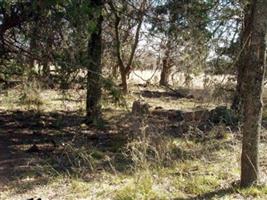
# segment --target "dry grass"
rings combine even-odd
[[[44,157],[41,164],[34,165],[32,173],[25,174],[10,183],[0,192],[0,199],[7,200],[23,200],[34,197],[39,197],[43,199],[78,200],[84,199],[89,200],[145,200],[168,199],[174,200],[213,199],[267,199],[267,187],[264,185],[247,189],[240,189],[236,186],[239,179],[240,169],[240,136],[238,132],[232,133],[224,126],[216,126],[202,137],[198,135],[194,137],[185,135],[180,137],[171,136],[161,128],[161,124],[156,124],[152,119],[132,117],[125,108],[117,107],[105,102],[104,107],[104,117],[108,123],[107,128],[100,133],[107,131],[115,136],[102,139],[94,143],[86,139],[88,131],[93,131],[83,124],[74,130],[76,135],[73,140],[68,141],[59,147],[53,155]],[[77,92],[69,91],[63,94],[56,91],[45,90],[40,93],[43,102],[38,110],[48,113],[63,110],[84,112],[84,91]],[[203,102],[196,100],[164,98],[144,98],[152,107],[161,106],[165,109],[193,110],[197,107],[212,107],[215,105],[208,102]],[[0,109],[5,110],[28,109],[27,106],[20,105],[18,101],[19,95],[14,89],[0,96]],[[261,178],[265,182],[267,171],[266,156],[267,144],[263,140],[260,146],[262,171]],[[126,97],[129,107],[138,96],[133,93]],[[61,170],[55,167],[55,163],[60,163],[68,166],[67,170]],[[223,137],[217,139],[216,135],[218,131],[223,132]],[[60,128],[55,134],[64,134]],[[132,91],[136,91],[136,88],[132,87]],[[92,129],[98,134],[98,130]]]
[[[160,163],[154,159],[154,154],[145,153],[142,148],[139,153],[136,149],[127,156],[134,161],[132,167],[129,172],[116,171],[116,173],[109,169],[90,172],[89,177],[79,177],[71,175],[67,176],[62,176],[52,172],[47,182],[41,179],[27,178],[18,181],[17,187],[10,185],[0,196],[1,199],[15,199],[22,200],[31,197],[37,196],[43,199],[64,199],[68,200],[73,199],[113,199],[117,200],[136,199],[152,200],[155,199],[192,199],[197,196],[207,199],[266,199],[267,195],[267,187],[262,186],[241,190],[233,184],[239,179],[240,144],[237,139],[233,138],[224,139],[219,141],[212,139],[203,143],[183,138],[170,140],[166,143],[161,143],[163,149],[170,142],[173,144],[171,149],[165,150],[166,155],[173,152],[173,161],[164,161],[164,156]],[[142,143],[144,147],[153,142],[148,140]],[[261,151],[265,151],[267,144],[261,144]],[[103,156],[97,157],[99,163],[104,160]],[[140,160],[136,159],[136,154],[143,156]],[[176,149],[181,149],[185,152],[182,153]],[[140,144],[135,146],[140,148]],[[166,162],[169,164],[165,167]]]

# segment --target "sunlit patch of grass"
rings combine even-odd
[[[76,194],[81,198],[84,198],[89,196],[90,194],[90,186],[91,188],[90,184],[87,183],[81,180],[77,179],[78,180],[72,179],[69,184],[70,184],[70,189],[71,193]]]
[[[200,144],[195,142],[194,140],[190,140],[186,138],[174,138],[173,140],[173,144],[175,147],[179,147],[185,150],[195,150],[200,148],[201,146]]]
[[[18,99],[18,95],[16,91],[14,90],[9,90],[11,91],[6,91],[4,94],[0,95],[0,103],[1,101],[0,107],[1,109],[10,110],[14,110],[16,107],[16,99]]]
[[[243,196],[245,197],[243,198],[253,199],[251,198],[256,199],[266,199],[267,191],[267,186],[265,185],[261,185],[263,186],[254,186],[249,188],[243,189],[238,189],[237,192],[238,192]]]
[[[114,196],[114,200],[133,200],[137,199],[144,200],[162,199],[163,200],[168,199],[167,191],[164,191],[164,189],[159,187],[157,187],[155,179],[150,172],[146,171],[139,174],[136,174],[134,178],[128,182],[123,186],[116,191]]]
[[[227,140],[222,140],[221,142],[207,141],[203,143],[192,140],[180,138],[181,139],[175,139],[171,142],[174,144],[172,148],[178,147],[187,151],[191,150],[192,154],[199,151],[203,154],[200,156],[194,156],[190,159],[180,159],[174,160],[174,164],[167,167],[161,166],[148,165],[148,168],[143,169],[139,168],[127,175],[118,172],[117,174],[103,171],[95,171],[89,173],[89,179],[85,180],[81,177],[73,176],[61,177],[55,174],[53,180],[46,183],[35,188],[25,186],[29,193],[36,195],[46,193],[50,195],[48,199],[60,199],[64,200],[77,199],[95,199],[104,200],[108,199],[123,200],[139,199],[143,200],[166,199],[173,199],[177,198],[185,199],[203,195],[218,191],[222,188],[232,187],[231,183],[239,179],[239,156],[238,145],[231,148],[227,145],[220,148],[216,147],[223,145],[223,141],[227,143]],[[226,192],[209,199],[243,199],[264,199],[267,195],[267,191],[266,187],[257,187],[248,189],[235,189],[229,193]],[[96,149],[88,152],[94,159],[101,160],[105,159],[105,153]],[[7,195],[5,199],[14,199],[14,197],[7,198],[8,192],[0,195]],[[79,156],[79,151],[74,154]],[[56,193],[60,190],[60,194]],[[15,196],[18,197],[18,192]],[[210,154],[213,154],[212,158]]]
[[[133,136],[128,137],[126,132],[122,137],[118,136],[121,130],[117,125],[123,118],[125,123],[134,120],[125,108],[110,106],[106,104],[103,114],[114,130],[109,130],[115,135],[110,138],[103,138],[96,146],[90,143],[77,133],[79,140],[61,142],[56,157],[50,157],[43,163],[37,166],[34,170],[24,174],[19,183],[7,187],[5,191],[0,191],[0,199],[11,200],[15,199],[22,200],[35,196],[39,196],[43,199],[53,199],[70,200],[75,199],[118,200],[139,199],[143,200],[166,199],[188,199],[218,191],[222,188],[232,188],[232,183],[240,179],[240,152],[241,142],[224,126],[217,127],[197,137],[194,131],[190,137],[175,138],[161,132],[155,127],[153,133],[140,135],[135,132]],[[42,91],[42,96],[45,100],[43,108],[46,112],[65,109],[70,110],[82,109],[84,101],[79,103],[66,100],[62,103],[62,95],[55,91]],[[267,199],[267,191],[266,186],[235,190],[230,194],[224,193],[211,199]],[[148,99],[152,106],[161,106],[167,109],[192,109],[201,103],[186,99],[172,100],[173,99]],[[137,97],[133,94],[125,96],[129,106]],[[265,160],[266,143],[261,143],[260,150],[262,156]],[[12,106],[13,98],[17,94],[10,92],[7,101]],[[53,135],[63,137],[64,133],[60,130],[53,130]],[[56,127],[60,128],[63,118],[58,117],[55,122]],[[89,126],[82,124],[77,129],[88,130]],[[65,97],[75,99],[75,94]],[[37,180],[38,176],[45,178]]]
[[[11,110],[16,110],[39,109],[45,112],[50,112],[63,110],[70,111],[77,111],[82,114],[84,114],[85,106],[85,90],[75,91],[77,90],[68,90],[63,93],[59,91],[52,90],[46,89],[39,89],[34,92],[29,88],[13,88],[15,89],[10,89],[4,93],[0,95],[0,101],[1,103],[0,108],[3,109],[13,111]]]
[[[176,173],[175,182],[174,182],[176,189],[188,194],[199,195],[199,194],[214,190],[215,189],[219,186],[221,182],[218,178],[213,172],[211,168],[209,170],[205,171],[210,166],[205,166],[205,163],[197,162],[184,162],[177,165],[176,169],[177,169]]]
[[[182,181],[183,185],[181,188],[183,191],[189,194],[192,194],[197,195],[209,192],[214,190],[220,185],[220,181],[216,177],[209,175],[203,175],[205,176],[200,176],[188,177],[189,180],[185,181]]]
[[[263,109],[262,118],[263,120],[267,120],[267,106],[264,106]]]

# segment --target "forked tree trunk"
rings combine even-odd
[[[130,53],[130,55],[126,64],[123,61],[121,53],[122,46],[120,36],[119,30],[120,28],[119,26],[121,22],[121,17],[117,9],[114,5],[114,2],[117,2],[115,1],[108,1],[112,11],[115,17],[115,27],[114,25],[115,31],[116,47],[116,51],[117,59],[120,70],[122,85],[122,91],[125,95],[128,92],[127,77],[131,69],[131,65],[132,65],[137,47],[138,46],[141,28],[143,23],[144,11],[147,1],[148,0],[143,0],[140,6],[140,9],[138,18],[137,25],[134,35],[134,41],[131,48]]]
[[[259,145],[262,114],[263,103],[262,102],[263,87],[266,59],[266,43],[267,21],[267,0],[252,0],[250,7],[250,22],[250,26],[246,26],[244,30],[250,33],[247,39],[248,42],[245,44],[243,54],[241,57],[244,69],[241,92],[243,98],[243,125],[242,129],[243,137],[241,164],[241,187],[247,187],[257,183],[259,179]]]
[[[101,117],[101,107],[100,103],[101,97],[101,90],[102,86],[101,81],[102,67],[101,63],[102,47],[101,43],[102,41],[101,32],[102,34],[102,21],[103,21],[101,13],[103,4],[102,0],[90,0],[92,7],[94,7],[93,11],[96,12],[100,12],[98,13],[97,14],[98,18],[94,20],[96,20],[96,27],[93,33],[92,33],[88,43],[88,54],[89,64],[88,66],[87,85],[86,113],[87,119],[87,123],[97,123],[97,122]]]

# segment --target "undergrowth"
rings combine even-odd
[[[0,195],[0,199],[26,199],[30,197],[37,196],[43,199],[63,199],[70,200],[74,199],[125,200],[140,200],[175,199],[179,200],[192,199],[267,199],[267,187],[263,185],[246,189],[241,189],[236,186],[239,179],[240,169],[240,148],[241,144],[238,133],[234,132],[223,124],[216,125],[209,131],[196,134],[197,128],[192,126],[187,134],[176,136],[169,135],[158,131],[157,127],[148,123],[149,119],[144,116],[142,118],[132,119],[135,123],[135,129],[127,132],[113,134],[111,138],[100,135],[107,130],[102,130],[99,136],[95,140],[87,138],[87,134],[81,134],[79,129],[83,129],[83,124],[76,130],[75,137],[68,142],[62,141],[58,142],[58,146],[50,155],[43,155],[44,159],[42,163],[33,167],[33,172],[22,177],[13,185],[9,185]],[[266,152],[267,145],[262,142],[261,151]],[[24,100],[34,98],[26,95]],[[30,104],[34,102],[24,101]],[[38,90],[36,96],[38,101]]]

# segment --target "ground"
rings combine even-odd
[[[267,199],[267,187],[263,184],[257,187],[246,189],[239,189],[241,136],[238,128],[221,123],[215,125],[204,131],[199,129],[196,121],[187,123],[185,130],[183,124],[176,117],[177,111],[190,112],[203,109],[212,109],[222,103],[212,100],[209,92],[201,90],[177,90],[188,96],[183,98],[173,91],[155,86],[139,85],[130,85],[130,93],[125,98],[126,105],[120,106],[111,103],[109,98],[103,99],[103,121],[97,123],[93,126],[87,126],[84,122],[84,106],[85,92],[81,90],[56,91],[52,90],[41,90],[32,94],[30,90],[26,95],[17,88],[1,93],[0,106],[0,199],[7,200],[23,200],[32,198],[69,200],[76,199],[113,199],[118,200],[139,199],[144,200],[163,199],[182,200],[205,199]],[[265,120],[267,116],[265,111],[263,122],[262,138],[260,148],[261,154],[261,182],[265,181],[267,170],[266,154],[267,146],[265,138]],[[140,98],[150,105],[149,113],[137,115],[131,113],[132,102]]]

